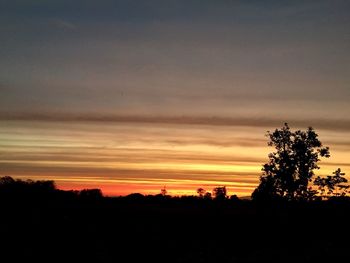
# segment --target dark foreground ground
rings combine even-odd
[[[0,262],[175,262],[308,262],[312,261],[329,262],[349,262],[349,242],[350,202],[346,201],[300,204],[283,204],[257,205],[249,201],[234,201],[220,202],[190,199],[181,199],[171,200],[156,198],[148,200],[136,199],[117,199],[83,200],[63,199],[41,199],[21,198],[17,200],[0,200],[1,211],[0,220]]]

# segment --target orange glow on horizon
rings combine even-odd
[[[226,186],[230,195],[249,196],[258,184],[262,165],[267,159],[267,154],[274,149],[267,146],[263,131],[255,127],[244,127],[173,125],[170,134],[168,125],[138,125],[126,123],[119,124],[69,123],[36,122],[35,124],[8,121],[6,126],[0,128],[2,158],[0,162],[3,175],[8,175],[18,178],[38,180],[54,180],[59,188],[67,190],[89,188],[100,188],[107,196],[125,195],[136,192],[144,194],[158,194],[165,184],[170,195],[196,195],[196,189],[201,187],[210,192],[215,186]],[[340,143],[340,138],[346,138],[344,130],[340,134],[334,131],[320,131],[320,141],[324,137],[327,146],[331,147],[331,158],[320,161],[321,169],[316,171],[316,175],[328,175],[339,167],[348,175],[350,154],[345,144]]]

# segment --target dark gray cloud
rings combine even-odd
[[[281,126],[286,122],[295,127],[305,128],[310,126],[319,129],[349,132],[350,130],[350,121],[346,119],[306,119],[302,117],[294,119],[261,118],[241,117],[220,117],[214,116],[210,117],[196,116],[165,116],[160,115],[156,116],[146,115],[112,115],[90,114],[69,114],[53,113],[49,114],[41,113],[0,113],[0,121],[27,121],[32,122],[36,121],[51,122],[76,122],[109,123],[126,123],[155,124],[162,125],[166,124],[181,125],[233,126],[260,127],[268,128]],[[185,143],[183,139],[181,143]]]
[[[284,115],[289,115],[293,106],[304,111],[311,118],[318,114],[345,117],[343,109],[348,110],[347,100],[350,96],[348,87],[349,79],[349,1],[220,1],[98,1],[5,1],[1,1],[0,28],[1,47],[0,52],[0,111],[46,111],[63,109],[75,112],[84,112],[88,110],[108,112],[154,113],[158,112],[204,114],[214,111],[215,115],[243,112],[261,113],[263,108],[269,116],[278,110]],[[280,101],[286,102],[286,107],[281,108]]]

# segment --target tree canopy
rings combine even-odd
[[[264,164],[262,169],[263,173],[260,179],[260,184],[255,190],[252,195],[252,199],[269,199],[282,198],[288,200],[306,200],[312,197],[316,193],[311,188],[309,184],[314,176],[314,170],[319,169],[318,163],[321,157],[330,158],[329,148],[323,146],[321,142],[318,138],[318,135],[311,126],[305,131],[298,130],[292,132],[286,122],[283,127],[272,132],[267,132],[267,137],[269,138],[268,145],[275,148],[275,151],[268,155],[268,162]]]

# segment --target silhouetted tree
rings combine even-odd
[[[201,188],[198,188],[197,191],[198,196],[201,198],[203,198],[206,192],[205,189]]]
[[[3,186],[10,185],[15,183],[15,181],[12,177],[8,176],[3,176],[5,177],[1,177],[0,180],[0,187]]]
[[[213,195],[215,200],[225,200],[227,197],[227,191],[225,186],[221,187],[215,187],[213,190]]]
[[[277,129],[273,132],[268,132],[267,135],[269,138],[268,146],[272,146],[277,150],[268,155],[269,159],[268,163],[264,164],[262,169],[263,173],[260,179],[260,184],[252,195],[252,199],[263,198],[282,198],[287,200],[308,199],[312,197],[315,192],[309,187],[309,183],[314,175],[314,170],[320,168],[317,164],[321,157],[330,157],[328,146],[324,148],[318,138],[318,134],[310,127],[305,131],[298,130],[294,132],[291,131],[287,123],[281,129]]]
[[[254,190],[252,194],[252,198],[253,200],[264,201],[271,201],[280,197],[277,191],[276,182],[276,180],[271,176],[273,175],[268,175],[266,176],[261,176],[260,179],[260,183],[258,187]]]
[[[159,193],[163,196],[166,196],[167,194],[166,186],[165,186],[161,189],[161,193]]]
[[[239,199],[237,195],[231,195],[230,198],[231,201],[239,201]]]
[[[340,168],[337,169],[337,170],[333,172],[333,175],[323,178],[319,176],[314,180],[314,185],[318,187],[319,192],[323,198],[328,198],[332,196],[344,196],[347,194],[347,190],[349,187],[349,185],[345,184],[349,181],[344,177],[346,173],[342,173]]]
[[[100,189],[84,189],[79,192],[79,197],[84,200],[89,201],[98,201],[102,199],[103,197],[103,195]]]
[[[136,201],[142,200],[145,199],[145,196],[140,193],[133,193],[131,194],[130,194],[125,197],[127,200]]]
[[[212,196],[210,192],[207,192],[205,193],[203,198],[206,200],[211,200],[212,198]]]
[[[48,197],[53,197],[53,195],[57,190],[54,181],[38,181],[28,180],[14,179],[8,176],[0,177],[0,196],[8,198],[24,198],[27,200],[40,198],[44,201]]]
[[[44,192],[46,193],[53,192],[56,190],[56,186],[54,181],[50,180],[43,180],[35,181],[27,180],[27,183],[33,186],[33,189],[38,192]]]
[[[8,196],[12,195],[16,195],[16,188],[19,188],[17,187],[16,186],[16,182],[12,177],[8,176],[5,176],[0,178],[0,198],[8,197]]]

